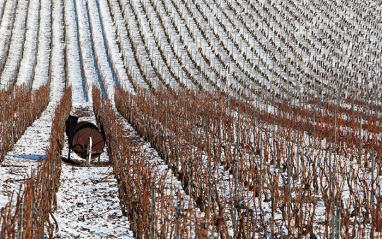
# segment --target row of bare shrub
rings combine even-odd
[[[237,234],[244,233],[247,237],[259,233],[259,238],[269,233],[284,235],[286,230],[289,236],[302,236],[318,234],[328,236],[338,232],[347,237],[360,237],[367,232],[371,234],[382,231],[380,220],[381,208],[377,205],[382,200],[378,196],[380,180],[373,176],[381,174],[380,153],[378,149],[379,141],[372,139],[369,147],[359,155],[352,150],[359,140],[356,133],[351,139],[334,135],[336,122],[329,120],[315,125],[314,137],[319,139],[310,142],[302,117],[297,117],[298,108],[288,106],[289,112],[271,114],[257,109],[244,102],[218,94],[210,94],[206,92],[182,91],[174,92],[159,90],[154,93],[146,90],[138,90],[136,96],[122,91],[116,91],[115,99],[117,108],[137,130],[139,134],[147,138],[168,164],[177,174],[185,189],[206,212],[216,216],[219,203],[228,202],[225,206],[232,211],[243,212],[244,204],[235,204],[235,198],[228,199],[216,192],[212,185],[220,182],[210,179],[210,171],[215,172],[217,166],[222,165],[237,181],[253,193],[253,197],[258,199],[253,206],[248,206],[247,215],[239,216],[237,224],[233,223],[233,229]],[[249,217],[256,209],[260,205],[260,213],[263,219],[271,214],[271,218],[268,222],[260,220],[263,230],[258,230],[256,223]],[[318,209],[325,210],[325,220],[317,216]],[[323,233],[320,228],[313,230],[313,226],[323,222]],[[283,214],[283,219],[276,222],[275,213]],[[207,169],[209,174],[202,170],[206,163],[214,166]],[[332,221],[337,220],[341,222],[339,227],[333,226]],[[346,189],[353,196],[344,198]],[[245,194],[238,193],[236,198],[246,198]],[[213,160],[212,164],[204,159],[206,155]],[[267,202],[271,209],[261,208]],[[350,225],[354,228],[351,232],[345,228]],[[361,224],[364,220],[372,223],[368,225]],[[370,154],[374,146],[375,155]],[[341,125],[337,118],[337,128]],[[315,120],[320,121],[319,114]]]
[[[338,139],[340,144],[344,144],[350,149],[356,151],[361,151],[365,150],[369,151],[373,148],[377,148],[381,141],[377,136],[382,128],[382,119],[376,109],[371,112],[364,112],[362,105],[356,107],[348,108],[338,103],[329,102],[318,99],[313,99],[304,104],[292,104],[287,101],[278,102],[276,99],[269,99],[265,100],[266,104],[258,107],[248,104],[241,100],[232,99],[233,110],[243,112],[249,116],[253,122],[254,117],[269,125],[275,124],[287,128],[304,132],[312,138],[320,140]],[[227,102],[227,98],[222,100]]]
[[[212,175],[217,168],[207,170],[202,158],[208,152],[207,145],[207,141],[204,136],[197,133],[198,129],[192,130],[191,124],[197,121],[188,121],[187,113],[183,112],[181,106],[174,99],[172,107],[165,108],[160,102],[166,99],[158,97],[157,99],[151,91],[139,90],[137,96],[118,90],[115,95],[116,105],[119,112],[124,116],[140,135],[147,139],[157,151],[161,157],[174,172],[177,177],[182,183],[183,188],[193,199],[201,210],[206,213],[206,217],[212,219],[218,231],[222,236],[228,235],[227,225],[223,216],[226,207],[233,208],[233,201],[229,199],[222,199],[216,187],[214,187],[215,179]],[[197,115],[191,113],[188,117],[194,117]],[[170,91],[157,91],[165,94]],[[230,206],[225,204],[230,202]]]
[[[56,193],[59,187],[59,181],[61,170],[61,151],[64,144],[64,138],[65,122],[69,115],[71,108],[71,88],[67,88],[62,99],[56,107],[55,114],[52,123],[51,135],[49,148],[46,153],[45,158],[39,162],[37,169],[32,171],[30,178],[24,180],[23,188],[18,195],[13,195],[5,208],[1,211],[0,220],[0,238],[44,238],[45,235],[52,239],[54,231],[58,229],[58,225],[54,218],[53,213],[56,209],[57,205],[56,198]]]
[[[8,151],[12,149],[14,144],[23,134],[27,127],[29,127],[41,114],[46,108],[50,100],[49,93],[49,86],[45,85],[36,90],[26,90],[23,86],[19,87],[15,87],[6,91],[0,91],[0,139],[0,164],[4,159],[4,158]]]
[[[101,128],[105,133],[109,158],[113,166],[114,173],[118,182],[120,199],[122,211],[124,216],[129,216],[131,223],[131,228],[137,237],[149,237],[149,233],[151,226],[151,208],[153,204],[150,197],[147,196],[150,194],[150,188],[154,187],[151,177],[151,169],[145,165],[140,165],[141,157],[132,157],[132,152],[130,142],[123,137],[123,125],[118,122],[117,117],[109,101],[102,97],[100,90],[93,87],[93,107],[97,122]],[[130,162],[134,159],[135,162]]]
[[[137,238],[186,238],[190,235],[194,235],[195,238],[204,238],[211,223],[194,210],[194,204],[187,201],[184,196],[179,192],[171,191],[171,193],[165,192],[172,189],[166,188],[164,180],[167,173],[159,170],[153,164],[149,162],[149,157],[143,154],[139,143],[130,141],[124,131],[123,118],[117,115],[110,102],[100,97],[100,90],[94,87],[93,90],[93,103],[95,115],[98,123],[105,133],[108,147],[108,154],[113,167],[114,173],[118,183],[120,203],[122,209],[123,215],[129,217],[131,228]]]

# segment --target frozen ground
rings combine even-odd
[[[56,103],[52,100],[46,110],[42,113],[41,117],[34,122],[32,126],[28,127],[23,136],[18,140],[13,149],[9,152],[0,166],[0,209],[4,207],[9,200],[9,197],[13,191],[18,192],[20,185],[25,177],[30,177],[31,169],[36,169],[40,159],[43,158],[49,146],[49,143],[51,131],[51,125]]]
[[[63,164],[60,182],[60,188],[57,194],[58,206],[55,216],[59,226],[59,231],[56,236],[58,238],[132,238],[132,234],[127,217],[122,216],[119,201],[117,184],[112,171],[112,167],[80,167]],[[103,156],[105,160],[108,156]]]
[[[109,159],[105,151],[101,156],[99,164],[97,159],[89,166],[84,166],[85,161],[72,152],[71,159],[81,165],[63,163],[59,190],[57,194],[57,210],[54,215],[59,225],[59,231],[56,236],[58,238],[133,238],[127,217],[122,216],[118,195],[118,191],[117,182],[114,177],[113,170],[108,163]],[[86,109],[74,106],[71,113],[73,115],[80,116],[79,121],[87,121],[95,124],[95,118],[90,104]],[[66,144],[63,150],[63,157],[67,158],[68,149]]]

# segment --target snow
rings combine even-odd
[[[152,65],[149,57],[145,49],[145,46],[143,40],[140,35],[140,31],[139,26],[137,21],[135,21],[134,15],[129,4],[124,0],[120,2],[121,9],[123,14],[124,22],[127,26],[126,27],[127,32],[128,30],[129,37],[131,41],[131,45],[133,45],[135,49],[134,58],[137,58],[144,76],[142,77],[146,78],[145,82],[154,88],[156,88],[162,84],[155,72]],[[139,77],[140,73],[133,71],[133,77]],[[165,66],[160,66],[163,67]]]
[[[91,26],[92,30],[92,40],[94,47],[94,51],[95,59],[97,59],[97,65],[98,71],[104,90],[109,98],[114,102],[114,91],[115,83],[113,80],[113,73],[108,62],[108,57],[106,51],[104,40],[103,27],[99,13],[96,0],[92,0],[87,2],[87,8],[89,15],[89,22]]]
[[[99,5],[99,11],[102,18],[105,41],[106,42],[110,60],[109,61],[115,63],[111,65],[115,67],[114,72],[115,77],[119,84],[123,84],[123,88],[130,92],[134,92],[133,86],[129,80],[122,61],[120,50],[116,43],[116,31],[110,15],[110,10],[107,1],[98,1]]]
[[[112,14],[113,12],[114,20],[114,25],[116,29],[117,37],[116,41],[119,42],[120,47],[120,51],[122,52],[123,63],[125,68],[130,74],[130,79],[134,77],[135,84],[136,84],[143,88],[147,88],[148,84],[144,81],[139,69],[136,61],[130,59],[134,59],[134,53],[132,49],[132,44],[128,38],[129,33],[125,25],[121,10],[116,0],[110,0],[110,7]],[[126,87],[124,84],[123,86],[125,89]]]
[[[87,12],[85,8],[85,1],[81,0],[76,0],[76,5],[78,22],[79,34],[80,50],[81,54],[82,64],[84,68],[84,76],[86,80],[87,85],[86,90],[88,93],[89,100],[92,101],[92,94],[91,90],[93,85],[97,86],[99,88],[103,85],[100,82],[100,78],[96,61],[94,54],[94,48],[93,44],[91,40],[90,25]]]
[[[80,103],[86,103],[86,92],[84,92],[83,77],[81,72],[81,68],[78,38],[77,28],[76,21],[76,11],[74,7],[73,0],[64,0],[65,18],[64,17],[65,27],[65,33],[66,47],[65,51],[66,57],[66,77],[67,85],[72,86],[72,98],[73,102]]]
[[[121,114],[117,112],[118,121],[124,125],[124,136],[134,143],[135,147],[137,147],[147,160],[148,165],[152,166],[155,172],[156,178],[155,178],[157,185],[155,189],[154,195],[156,195],[155,208],[161,208],[163,197],[169,205],[173,206],[182,201],[183,203],[181,210],[192,212],[195,219],[199,221],[204,220],[205,213],[200,210],[193,199],[184,190],[181,181],[178,180],[173,170],[169,168],[162,158],[159,156],[157,151],[153,148],[149,142],[147,142],[141,137]],[[165,216],[171,219],[175,218],[175,212],[168,206],[163,208]],[[191,219],[188,233],[193,239],[195,237],[196,225]],[[211,225],[208,230],[208,232],[211,237],[216,237],[217,233]],[[161,213],[159,209],[155,214],[159,216],[157,220],[164,220],[160,217]],[[191,214],[187,216],[191,218]]]
[[[28,86],[31,84],[32,78],[34,72],[34,68],[36,60],[37,40],[39,25],[40,23],[39,18],[40,8],[39,10],[40,4],[38,0],[30,1],[26,23],[25,43],[24,44],[23,57],[21,61],[20,66],[19,74],[17,78],[16,85],[24,85]]]
[[[28,127],[23,136],[17,141],[12,150],[8,152],[4,160],[0,166],[0,209],[4,207],[9,200],[8,197],[13,191],[18,192],[20,184],[24,178],[29,178],[31,174],[31,169],[37,169],[38,161],[45,156],[46,151],[49,147],[51,130],[51,125],[56,103],[55,102],[51,102],[42,114],[40,118],[35,121],[32,126]]]
[[[40,24],[38,36],[37,56],[36,57],[37,59],[34,77],[33,86],[31,86],[35,89],[39,87],[48,83],[50,75],[50,60],[51,56],[50,55],[51,51],[50,46],[52,40],[51,35],[53,34],[52,27],[52,21],[51,17],[55,18],[59,17],[53,14],[54,10],[51,11],[51,6],[57,4],[47,0],[41,0]],[[59,66],[59,64],[56,64],[55,67]],[[57,34],[57,32],[54,33]]]
[[[10,39],[12,35],[12,27],[14,22],[16,7],[16,1],[6,1],[4,4],[2,11],[3,15],[2,16],[0,30],[0,67],[2,68],[4,65],[7,57],[7,53],[9,49]]]
[[[122,216],[118,195],[118,188],[111,167],[77,167],[64,164],[62,168],[62,172],[60,182],[60,188],[57,194],[57,210],[54,215],[59,225],[59,231],[55,236],[58,238],[71,238],[75,237],[84,238],[133,238],[127,217]]]
[[[25,38],[25,28],[26,18],[28,10],[28,1],[20,1],[17,5],[16,14],[14,22],[14,28],[13,28],[9,51],[9,56],[6,61],[4,68],[1,74],[1,89],[7,89],[12,86],[16,82],[14,82],[21,59],[23,51],[22,51]]]
[[[63,22],[64,18],[63,11],[63,5],[62,1],[52,1],[52,44],[50,69],[51,75],[50,90],[51,88],[50,96],[52,101],[58,101],[63,94],[65,87],[65,52],[64,53],[65,47],[63,40],[64,38],[63,26],[64,26]],[[41,54],[41,57],[45,57],[45,55]]]
[[[299,94],[310,97],[322,96],[321,91],[330,94],[339,82],[343,95],[352,96],[354,91],[360,97],[381,95],[380,73],[382,68],[380,39],[382,35],[380,20],[381,7],[377,2],[353,1],[349,4],[329,0],[297,1],[232,1],[114,0],[50,0],[10,1],[0,0],[0,89],[6,89],[15,83],[31,85],[35,89],[47,83],[51,86],[51,102],[40,118],[33,123],[8,154],[0,167],[0,210],[9,201],[11,192],[18,192],[23,179],[29,177],[48,147],[53,111],[66,86],[73,86],[73,114],[83,111],[88,115],[80,119],[95,122],[91,107],[91,87],[95,85],[104,89],[111,100],[114,96],[115,79],[124,88],[133,92],[133,86],[156,87],[166,84],[173,89],[179,87],[179,82],[194,89],[199,83],[204,90],[218,89],[236,95],[235,88],[247,87],[242,93],[248,97],[258,90],[267,95],[276,93],[300,103]],[[118,188],[110,166],[95,164],[88,167],[63,164],[56,216],[60,229],[56,237],[102,238],[107,237],[132,238],[129,220],[121,215],[118,196]],[[192,202],[182,188],[181,184],[150,144],[141,139],[140,146],[143,153],[149,155],[149,161],[165,178],[165,195],[180,191],[183,198]],[[221,194],[228,198],[233,180],[229,172],[220,166],[216,178],[222,181],[217,187]],[[325,214],[325,204],[318,202],[315,223],[323,222]],[[122,119],[129,137],[139,137],[126,120]],[[369,179],[367,170],[354,165],[366,183]],[[321,151],[306,148],[303,153],[323,157]],[[267,215],[263,218],[269,221],[270,203],[264,203],[262,209]],[[351,197],[348,186],[344,186],[342,199],[346,201]],[[341,158],[339,167],[353,168],[353,164]],[[256,210],[253,196],[243,198]],[[201,161],[204,175],[208,161],[204,155]],[[275,113],[275,106],[267,104],[269,113]],[[250,194],[243,185],[238,185],[243,194]],[[275,213],[276,221],[282,221],[282,213]],[[109,162],[105,152],[101,158],[102,163]],[[271,126],[264,126],[266,132],[270,132]],[[303,135],[305,143],[310,139],[307,135]],[[281,176],[279,185],[285,184]],[[65,147],[63,158],[68,153]],[[171,198],[173,205],[177,199]],[[227,218],[232,219],[226,210]]]
[[[118,187],[111,165],[105,166],[99,166],[97,158],[89,167],[85,166],[71,165],[63,163],[60,181],[60,187],[57,196],[57,211],[53,214],[59,224],[59,231],[56,236],[58,238],[70,238],[74,237],[87,238],[132,238],[128,218],[122,215],[118,195]],[[90,122],[96,125],[94,114],[92,110],[92,105],[88,103],[84,105],[75,105],[72,109],[71,115],[80,115],[79,122],[84,121]],[[84,159],[80,158],[72,151],[71,159],[77,162],[84,163]],[[109,163],[109,157],[105,151],[100,158],[100,162]],[[68,149],[66,144],[64,148],[62,157],[67,158]]]

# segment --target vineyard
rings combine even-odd
[[[333,238],[382,238],[382,232],[382,102],[382,6],[380,1],[352,0],[348,1],[318,0],[281,1],[275,0],[56,0],[0,0],[0,238]],[[105,134],[106,146],[101,157],[88,163],[74,154],[69,160],[65,122],[70,115],[78,116],[80,121],[92,122]]]

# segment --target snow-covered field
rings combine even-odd
[[[283,210],[275,210],[274,220],[269,217],[273,207],[269,201],[258,207],[260,202],[253,189],[243,181],[239,182],[240,190],[256,218],[260,223],[276,221],[276,235],[283,237],[296,237],[323,238],[341,227],[339,237],[350,236],[345,231],[351,229],[355,238],[381,237],[382,225],[381,177],[382,83],[382,4],[380,0],[298,0],[294,1],[258,0],[55,0],[0,0],[0,90],[7,90],[20,85],[35,89],[48,83],[50,87],[50,102],[47,108],[14,145],[0,165],[0,210],[5,207],[12,194],[23,190],[23,182],[44,158],[50,142],[52,121],[57,103],[67,87],[72,86],[72,114],[84,115],[79,121],[96,122],[92,106],[92,86],[100,89],[104,97],[114,103],[115,90],[122,89],[134,95],[138,88],[153,89],[163,88],[173,92],[180,88],[213,91],[239,98],[255,109],[253,116],[241,112],[244,122],[254,122],[251,117],[267,115],[259,124],[243,133],[250,144],[259,143],[248,132],[265,137],[264,149],[269,157],[278,158],[284,164],[278,169],[273,165],[263,165],[269,173],[279,173],[281,187],[286,181],[287,149],[275,150],[280,145],[290,145],[295,153],[302,144],[301,157],[307,160],[328,158],[329,136],[333,134],[334,145],[340,141],[335,159],[339,167],[350,172],[339,177],[345,182],[337,182],[336,188],[342,190],[341,198],[337,201],[338,215],[324,203],[333,195],[310,195],[310,200],[317,200],[316,216],[309,227],[301,230],[291,230]],[[63,164],[57,200],[57,209],[54,216],[58,226],[55,238],[128,238],[137,237],[130,227],[135,219],[122,215],[119,188],[108,155],[105,151],[101,156],[102,166],[95,163],[90,166]],[[176,194],[190,204],[197,218],[206,216],[199,195],[190,195],[180,175],[182,168],[175,169],[160,154],[160,150],[149,137],[144,138],[114,107],[128,139],[136,139],[139,150],[149,157],[147,164],[159,170],[158,184],[166,190],[163,195]],[[221,165],[216,160],[218,198],[230,197],[234,180],[233,165]],[[236,215],[226,206],[224,214],[227,237],[271,237],[270,229],[263,225],[256,228],[256,233],[239,232],[234,228]],[[306,172],[316,173],[315,166],[324,174],[316,191],[321,192],[332,176],[329,162],[316,163],[300,163]],[[214,224],[206,227],[210,238],[221,233],[218,215],[216,211],[206,220]],[[158,225],[162,218],[153,218],[153,228],[177,228],[178,218],[170,218],[171,225]],[[257,169],[244,160],[240,166],[244,175],[253,175],[248,171]],[[190,223],[189,233],[184,238],[197,236],[196,224]],[[165,117],[156,120],[153,109],[150,116],[161,127],[166,128]],[[209,159],[205,155],[198,160],[199,165],[207,165]],[[271,177],[267,177],[267,192],[271,195]],[[338,219],[340,224],[328,223],[328,216]],[[0,116],[0,129],[6,126],[4,117]],[[67,157],[68,145],[64,145],[62,158]],[[295,136],[299,133],[302,141],[297,145]],[[300,128],[295,121],[313,128]],[[154,237],[176,237],[174,233]],[[177,200],[173,196],[168,203],[175,205]],[[207,103],[195,106],[195,110],[205,107]],[[233,109],[232,117],[237,118],[239,114]],[[235,142],[232,138],[223,138],[227,142]],[[159,208],[160,202],[154,201],[155,208]],[[347,214],[345,207],[355,212]],[[176,211],[168,217],[180,214]],[[201,175],[207,174],[203,167]],[[375,149],[375,158],[370,152]],[[200,132],[205,130],[199,125]]]

